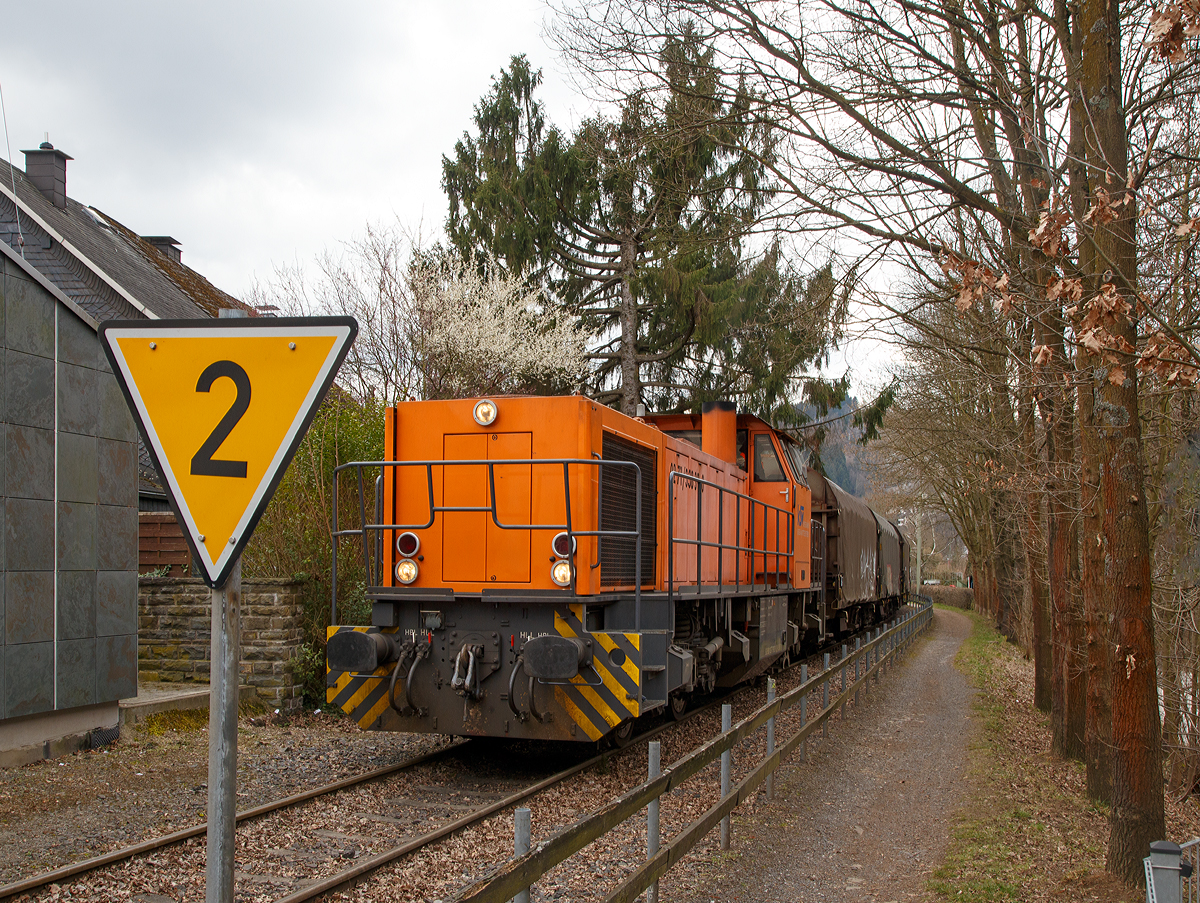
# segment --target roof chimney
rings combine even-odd
[[[43,142],[37,150],[24,150],[26,165],[26,176],[56,207],[66,208],[66,162],[74,158],[55,148],[48,140]]]
[[[181,263],[181,250],[179,241],[170,236],[141,236],[142,239],[152,245],[160,252],[177,263]]]

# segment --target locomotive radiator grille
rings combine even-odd
[[[352,717],[364,729],[370,730],[388,707],[387,693],[392,664],[385,664],[376,669],[372,675],[361,675],[340,671],[334,672],[330,670],[327,663],[326,698],[328,704],[337,706]],[[331,626],[327,628],[327,639],[340,632],[347,631],[367,632],[370,628],[365,627]]]
[[[629,461],[637,464],[641,472],[641,578],[643,585],[656,583],[657,540],[657,454],[655,450],[637,444],[606,431],[603,435],[602,456],[605,460]],[[636,530],[636,510],[637,476],[630,467],[600,467],[600,530],[631,531]],[[635,580],[636,539],[629,537],[601,536],[600,541],[600,582],[603,587],[632,586]]]
[[[562,637],[588,637],[595,642],[590,666],[571,680],[569,685],[555,685],[556,701],[590,739],[596,740],[623,721],[639,715],[640,637],[635,633],[586,633],[582,627],[582,605],[571,605],[564,611],[555,611],[555,630]],[[597,686],[595,680],[598,675],[600,682]]]

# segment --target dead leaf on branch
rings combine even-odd
[[[1104,225],[1117,219],[1119,215],[1119,208],[1131,204],[1134,200],[1134,196],[1131,192],[1127,191],[1115,201],[1106,189],[1098,186],[1094,201],[1083,217],[1084,222],[1093,225]],[[1111,171],[1108,177],[1112,177]]]
[[[1078,303],[1082,299],[1083,291],[1083,284],[1081,279],[1073,277],[1064,277],[1052,276],[1046,285],[1047,300],[1052,303],[1057,301]]]
[[[1036,367],[1045,366],[1051,362],[1053,357],[1053,352],[1050,346],[1042,344],[1040,345],[1035,345],[1032,349],[1034,353],[1033,365]]]
[[[939,256],[939,265],[947,276],[959,278],[958,293],[955,300],[956,309],[963,314],[988,293],[994,293],[993,305],[996,310],[1006,314],[1014,310],[1011,295],[1007,290],[1009,279],[1007,274],[998,275],[989,267],[976,261],[962,258],[950,252],[946,252]]]
[[[1194,217],[1182,223],[1174,229],[1174,234],[1179,237],[1184,236],[1194,231],[1200,230],[1200,218]]]
[[[1140,355],[1137,364],[1137,371],[1147,376],[1153,376],[1164,381],[1168,386],[1195,385],[1200,378],[1200,372],[1186,348],[1176,340],[1160,330],[1148,338],[1146,346]]]
[[[1106,363],[1114,366],[1123,363],[1126,359],[1135,355],[1136,349],[1129,341],[1122,336],[1113,334],[1103,326],[1096,326],[1079,332],[1078,342],[1092,354],[1099,357]]]
[[[1061,203],[1056,195],[1051,201],[1048,208],[1041,212],[1037,226],[1029,232],[1028,237],[1031,244],[1050,257],[1056,257],[1066,253],[1070,249],[1063,230],[1070,222],[1071,218],[1069,213],[1061,209]]]
[[[1127,377],[1124,369],[1119,366],[1114,366],[1109,369],[1108,378],[1109,382],[1118,387],[1123,386]]]
[[[1168,3],[1163,9],[1152,11],[1149,21],[1147,38],[1144,43],[1157,51],[1159,55],[1173,62],[1183,62],[1187,57],[1183,45],[1187,38],[1200,35],[1200,4],[1193,0]]]

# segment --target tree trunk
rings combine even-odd
[[[1136,372],[1131,360],[1122,368],[1113,369],[1101,383],[1093,414],[1100,446],[1100,498],[1105,566],[1103,578],[1113,611],[1112,705],[1112,800],[1107,870],[1134,884],[1144,881],[1142,862],[1150,843],[1165,835],[1162,760],[1150,570],[1150,548]],[[1078,11],[1078,33],[1082,39],[1079,92],[1087,100],[1086,141],[1091,186],[1106,186],[1119,196],[1128,179],[1128,144],[1122,93],[1120,0],[1083,0]],[[1096,253],[1084,288],[1088,296],[1110,282],[1132,309],[1137,302],[1136,205],[1131,197],[1111,223],[1097,223],[1089,236]],[[1132,344],[1137,341],[1136,324],[1118,310],[1108,331]]]
[[[621,243],[621,261],[622,267],[620,313],[621,341],[620,346],[621,376],[621,412],[629,416],[635,416],[640,398],[640,375],[637,357],[637,337],[638,333],[637,306],[631,283],[635,264],[635,243],[632,235],[627,235]]]
[[[1111,611],[1104,582],[1104,552],[1100,500],[1100,440],[1095,427],[1094,416],[1097,382],[1106,381],[1107,374],[1103,368],[1096,372],[1098,361],[1081,348],[1077,355],[1079,388],[1078,393],[1078,420],[1080,436],[1081,544],[1081,593],[1083,601],[1087,647],[1087,682],[1085,750],[1087,790],[1090,799],[1109,803],[1112,790],[1111,759],[1112,711],[1110,695],[1112,646],[1110,625]]]
[[[1044,389],[1047,445],[1047,467],[1049,587],[1052,611],[1053,674],[1052,695],[1052,748],[1056,755],[1083,760],[1086,705],[1085,667],[1078,593],[1077,537],[1071,474],[1074,452],[1073,418],[1068,415],[1059,375],[1063,369],[1064,343],[1060,329],[1042,329],[1042,343],[1051,347],[1057,365],[1052,365],[1049,383]],[[1043,322],[1059,320],[1048,310],[1043,316]]]
[[[1034,704],[1039,710],[1049,713],[1051,709],[1053,658],[1051,631],[1051,614],[1045,577],[1046,557],[1043,541],[1046,534],[1041,494],[1031,492],[1027,501],[1027,532],[1026,551],[1029,580],[1035,673]]]

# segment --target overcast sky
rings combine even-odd
[[[360,232],[367,222],[400,220],[409,229],[440,232],[447,208],[440,186],[440,161],[471,123],[473,106],[514,53],[525,53],[545,74],[543,96],[552,122],[568,128],[578,122],[588,107],[573,91],[541,33],[548,11],[540,0],[453,0],[449,2],[195,2],[89,2],[7,3],[0,38],[0,75],[13,160],[23,169],[22,149],[36,147],[45,137],[75,159],[68,164],[67,193],[142,234],[169,234],[181,241],[184,261],[224,290],[240,297],[256,278],[268,280],[276,263],[310,263],[316,253]]]
[[[68,153],[67,194],[98,209],[140,234],[169,234],[181,242],[184,262],[233,295],[243,297],[254,281],[269,281],[277,265],[312,265],[315,255],[361,233],[367,223],[397,222],[428,237],[439,235],[447,209],[440,187],[441,159],[472,124],[473,107],[514,53],[525,53],[545,77],[541,93],[550,121],[568,131],[593,109],[571,84],[567,70],[542,35],[553,16],[542,0],[473,0],[319,3],[310,0],[105,2],[7,3],[0,38],[0,74],[12,160],[24,168],[22,150],[38,146],[47,131],[54,146]],[[835,377],[849,367],[861,392],[883,380],[872,372],[889,354],[876,343],[859,341],[835,354],[829,370]]]

